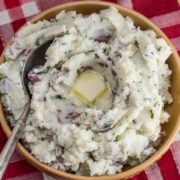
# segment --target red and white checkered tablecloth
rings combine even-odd
[[[106,0],[108,1],[117,3],[121,5],[135,10],[143,14],[151,20],[161,28],[171,40],[180,55],[180,8],[177,0],[116,0]],[[73,0],[0,0],[0,54],[9,38],[16,32],[16,30],[33,16],[48,8],[61,3],[72,1]],[[179,134],[167,153],[157,162],[143,172],[136,176],[131,179],[134,180],[180,180],[180,134]],[[11,160],[7,170],[4,177],[4,180],[48,180],[53,179],[44,174],[40,172],[30,165],[20,156],[15,152]],[[0,126],[0,150],[3,148],[6,138]]]

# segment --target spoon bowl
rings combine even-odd
[[[25,64],[22,71],[22,83],[24,90],[29,97],[31,98],[32,95],[31,95],[28,84],[29,84],[28,72],[34,68],[34,67],[44,65],[46,61],[45,57],[45,53],[47,49],[50,45],[52,42],[52,40],[51,40],[49,41],[48,41],[40,46],[32,52]]]

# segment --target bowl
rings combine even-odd
[[[167,151],[169,147],[179,130],[180,124],[180,88],[179,84],[180,80],[180,60],[178,54],[173,46],[170,41],[160,29],[149,20],[145,17],[138,13],[134,11],[115,4],[105,2],[85,1],[80,1],[76,2],[68,3],[64,4],[53,7],[39,14],[30,20],[31,23],[36,22],[43,19],[51,19],[62,10],[70,11],[75,9],[79,13],[81,13],[85,15],[105,9],[111,6],[116,7],[123,16],[128,16],[134,20],[135,25],[139,26],[143,29],[153,29],[157,33],[159,37],[163,37],[168,43],[171,47],[173,52],[167,61],[172,72],[171,81],[172,85],[171,86],[170,91],[174,100],[172,104],[165,106],[166,110],[170,113],[170,118],[168,123],[163,124],[162,129],[166,134],[160,145],[157,149],[157,152],[152,156],[141,164],[123,172],[114,175],[108,176],[95,176],[91,177],[81,176],[75,175],[58,170],[40,162],[34,157],[18,142],[17,148],[18,152],[32,165],[38,169],[55,177],[62,177],[70,179],[87,180],[100,180],[107,179],[105,180],[114,179],[126,179],[131,177],[134,175],[139,173],[145,169],[159,159],[160,159],[163,154]],[[7,122],[1,105],[0,110],[0,121],[3,129],[7,137],[9,137],[11,133],[11,129]],[[3,52],[0,58],[0,62],[1,64],[4,60]],[[12,42],[12,38],[7,44],[5,50]]]

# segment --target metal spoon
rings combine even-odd
[[[39,47],[34,51],[32,53],[29,58],[26,62],[23,68],[22,73],[22,83],[25,93],[27,97],[27,104],[26,104],[22,113],[17,121],[17,122],[11,134],[0,155],[0,180],[1,180],[3,176],[9,161],[11,157],[20,138],[23,131],[28,114],[30,109],[30,105],[32,96],[31,94],[28,86],[29,80],[26,74],[36,66],[39,65],[44,65],[46,61],[45,56],[45,52],[52,42],[53,41],[49,41]]]

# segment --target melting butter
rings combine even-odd
[[[104,79],[100,73],[93,71],[87,71],[80,74],[80,75],[77,79],[73,87],[73,91],[78,95],[80,96],[86,101],[90,103],[93,103],[98,97],[103,95],[103,94],[107,89],[106,82],[105,84]]]

